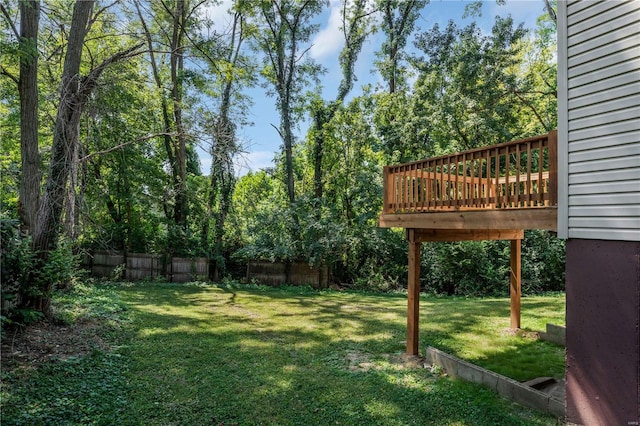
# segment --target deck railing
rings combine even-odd
[[[384,201],[383,214],[462,210],[510,209],[556,206],[557,202],[557,132],[552,130],[549,134],[399,165],[384,167]]]

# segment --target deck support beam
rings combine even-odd
[[[407,333],[406,354],[412,356],[417,356],[419,353],[419,306],[420,284],[420,259],[421,243],[416,237],[416,230],[412,229],[407,229],[407,235],[409,243],[408,260],[408,283],[407,326]]]
[[[522,239],[514,239],[510,241],[510,319],[511,329],[517,329],[521,328],[521,247]]]
[[[419,306],[420,284],[420,255],[422,242],[437,242],[475,240],[510,240],[510,320],[511,328],[518,330],[521,326],[521,249],[525,232],[521,229],[420,229],[408,228],[406,232],[409,245],[408,256],[408,282],[406,355],[417,356],[419,352]]]

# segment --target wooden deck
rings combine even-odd
[[[557,133],[553,131],[548,134],[535,137],[399,165],[384,167],[384,195],[383,210],[379,221],[380,227],[392,227],[434,229],[536,229],[556,230],[557,217]]]
[[[511,328],[520,328],[521,270],[521,247],[525,229],[540,229],[556,231],[557,224],[557,132],[552,130],[549,134],[405,164],[385,167],[383,211],[379,219],[380,226],[406,228],[409,246],[408,258],[407,355],[418,355],[419,329],[420,258],[421,243],[433,241],[491,240],[510,240],[510,280]]]

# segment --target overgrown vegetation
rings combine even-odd
[[[70,286],[75,277],[79,276],[79,257],[73,254],[71,242],[61,239],[56,248],[44,259],[40,258],[40,253],[34,250],[31,244],[31,239],[20,232],[18,220],[10,220],[0,219],[0,239],[2,243],[0,251],[0,274],[2,309],[2,324],[15,321],[25,324],[30,324],[50,314],[50,310],[39,305],[41,301],[48,300],[55,289],[63,289]]]
[[[234,267],[248,258],[306,262],[329,267],[334,280],[344,286],[376,290],[400,289],[405,283],[406,246],[402,232],[377,228],[382,199],[382,166],[545,133],[556,126],[555,24],[539,3],[541,16],[535,28],[525,28],[509,16],[495,17],[483,31],[474,20],[483,7],[480,1],[468,3],[469,24],[434,24],[428,1],[352,0],[343,2],[275,0],[271,1],[138,1],[128,2],[26,0],[1,3],[0,44],[4,56],[0,70],[0,141],[4,155],[0,160],[0,208],[3,219],[20,220],[20,231],[31,238],[10,243],[4,253],[17,269],[3,272],[3,288],[25,284],[17,307],[46,311],[48,295],[60,279],[54,275],[70,265],[68,251],[104,249],[186,256],[206,256],[212,260],[212,278],[233,274]],[[506,258],[503,244],[491,242],[432,246],[424,251],[425,287],[432,294],[502,294]],[[272,136],[283,144],[271,167],[238,178],[234,165],[247,142],[241,138],[250,124],[251,92],[261,84],[281,117]],[[524,288],[528,293],[562,288],[563,246],[545,233],[528,234],[523,265]],[[328,74],[311,52],[320,28],[316,23],[328,16],[339,17],[345,45],[333,54],[341,75]],[[356,86],[361,59],[368,60],[379,83]],[[211,18],[210,11],[230,6],[228,28]],[[322,87],[323,78],[340,79],[334,94]],[[372,41],[375,54],[360,58],[362,47]],[[200,170],[199,160],[211,160],[211,172]],[[40,272],[26,279],[19,274],[36,269]],[[34,258],[43,264],[28,268]]]
[[[271,288],[233,284],[213,285],[194,283],[185,285],[109,283],[77,286],[74,290],[54,293],[54,311],[64,324],[56,350],[51,341],[48,354],[37,362],[20,360],[3,341],[2,425],[53,424],[312,424],[555,425],[557,420],[513,404],[482,387],[451,379],[418,364],[406,364],[401,356],[404,350],[406,298],[400,294],[373,294],[362,292],[313,291],[307,288]],[[509,321],[507,299],[422,298],[420,347],[431,345],[520,380],[563,374],[563,350],[530,337],[515,336],[504,331]],[[563,323],[563,295],[524,298],[523,303],[523,325],[538,330],[547,322]],[[66,341],[89,324],[95,324],[90,333],[101,338],[78,352],[47,356],[63,347],[80,348]]]
[[[0,416],[2,424],[27,425],[44,424],[117,424],[122,417],[126,402],[126,372],[128,364],[123,357],[121,343],[126,340],[129,319],[127,306],[110,286],[95,286],[91,284],[76,283],[73,288],[55,291],[51,318],[47,321],[31,325],[3,324],[2,355],[2,389],[0,396],[2,406]]]

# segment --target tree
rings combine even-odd
[[[100,76],[109,65],[137,54],[141,45],[134,45],[107,58],[91,69],[87,75],[83,77],[80,72],[84,42],[94,20],[91,19],[94,1],[77,1],[74,5],[72,18],[66,50],[63,72],[60,87],[60,98],[55,125],[48,173],[42,201],[38,211],[37,219],[33,240],[33,248],[45,260],[50,252],[55,249],[60,231],[62,213],[66,190],[72,168],[77,164],[79,129],[80,121],[86,102],[98,83]],[[27,297],[24,302],[38,310],[49,313],[49,295],[53,282],[44,282],[41,293],[35,301]],[[100,9],[97,14],[103,13],[104,9]]]
[[[312,130],[310,136],[314,142],[313,154],[314,174],[314,196],[321,204],[323,193],[323,161],[326,126],[333,118],[351,90],[356,79],[354,72],[354,66],[367,36],[372,12],[367,10],[367,0],[355,0],[353,1],[344,1],[342,5],[342,29],[344,36],[345,44],[340,54],[339,59],[342,71],[342,79],[338,88],[338,93],[333,101],[326,103],[318,97],[311,105]]]
[[[209,186],[206,207],[206,216],[203,221],[202,240],[203,247],[207,247],[212,239],[214,264],[212,279],[217,280],[224,265],[223,242],[226,221],[232,206],[232,199],[235,182],[233,158],[240,150],[236,134],[236,125],[233,121],[232,112],[234,91],[243,84],[250,84],[253,78],[249,60],[241,55],[243,44],[249,31],[246,22],[245,12],[239,7],[233,11],[231,27],[226,39],[220,42],[221,57],[216,60],[207,54],[204,57],[215,71],[215,84],[219,92],[219,108],[213,117],[208,117],[211,124],[207,126],[212,138],[210,153],[212,161]],[[214,224],[212,235],[210,235],[210,222],[209,218],[213,218]]]
[[[295,1],[291,0],[278,0],[270,1],[262,0],[256,4],[257,12],[255,18],[260,30],[255,39],[256,49],[264,54],[264,67],[262,72],[269,84],[273,86],[275,92],[277,108],[281,116],[280,124],[277,129],[282,139],[285,157],[285,182],[290,203],[295,201],[293,158],[294,137],[293,132],[293,121],[296,105],[300,100],[300,94],[308,77],[316,77],[320,69],[308,59],[306,54],[309,49],[303,47],[318,26],[310,24],[311,19],[320,12],[324,1],[314,0]]]
[[[378,0],[378,7],[382,14],[382,18],[381,27],[385,35],[385,39],[382,45],[379,55],[381,59],[378,63],[378,68],[383,78],[388,83],[388,93],[392,94],[396,92],[398,86],[404,84],[404,80],[406,76],[406,70],[401,65],[404,55],[404,49],[408,39],[414,29],[415,23],[420,16],[420,12],[428,2],[428,0]]]
[[[27,0],[19,2],[20,28],[18,32],[12,21],[9,12],[4,5],[0,5],[1,11],[18,42],[19,74],[17,78],[2,66],[2,73],[14,81],[17,85],[20,104],[20,147],[21,159],[18,212],[23,230],[30,233],[35,224],[40,192],[40,159],[38,141],[39,118],[38,113],[38,40],[40,9],[40,0]]]
[[[407,101],[406,83],[408,70],[404,65],[407,56],[404,51],[408,40],[413,32],[415,24],[428,0],[378,0],[376,4],[382,16],[381,21],[381,28],[385,36],[380,50],[377,54],[378,58],[376,64],[379,72],[387,87],[387,91],[376,95],[376,111],[375,118],[378,132],[382,140],[384,149],[389,159],[399,160],[392,155],[399,150],[406,151],[404,146],[407,141],[402,137],[402,119]]]
[[[190,31],[196,27],[198,22],[198,8],[203,5],[203,1],[193,3],[187,0],[163,1],[158,2],[151,1],[145,9],[139,0],[134,3],[145,35],[151,68],[156,90],[161,103],[162,125],[162,139],[170,172],[171,185],[165,197],[164,210],[169,225],[168,248],[170,253],[188,251],[189,221],[188,158],[193,142],[185,116],[185,99],[191,74],[184,64],[191,55],[190,49],[194,44]],[[148,24],[146,15],[151,15],[153,25]],[[168,70],[162,66],[168,63]]]
[[[23,226],[26,230],[30,230],[35,223],[40,191],[40,158],[38,148],[38,79],[37,75],[38,65],[38,54],[37,47],[40,6],[39,0],[20,2],[20,34],[19,41],[21,45],[20,76],[19,80],[20,114],[21,118],[20,127],[21,155],[20,199],[19,212]]]
[[[514,28],[513,19],[497,17],[491,34],[483,35],[475,23],[461,29],[451,21],[442,32],[438,26],[417,36],[415,45],[426,56],[413,58],[413,62],[418,70],[418,78],[414,87],[415,107],[420,109],[420,114],[427,117],[430,130],[430,137],[437,148],[435,152],[463,150],[508,141],[521,135],[519,116],[520,103],[512,90],[517,84],[517,70],[521,62],[522,43],[527,31],[520,25]]]

